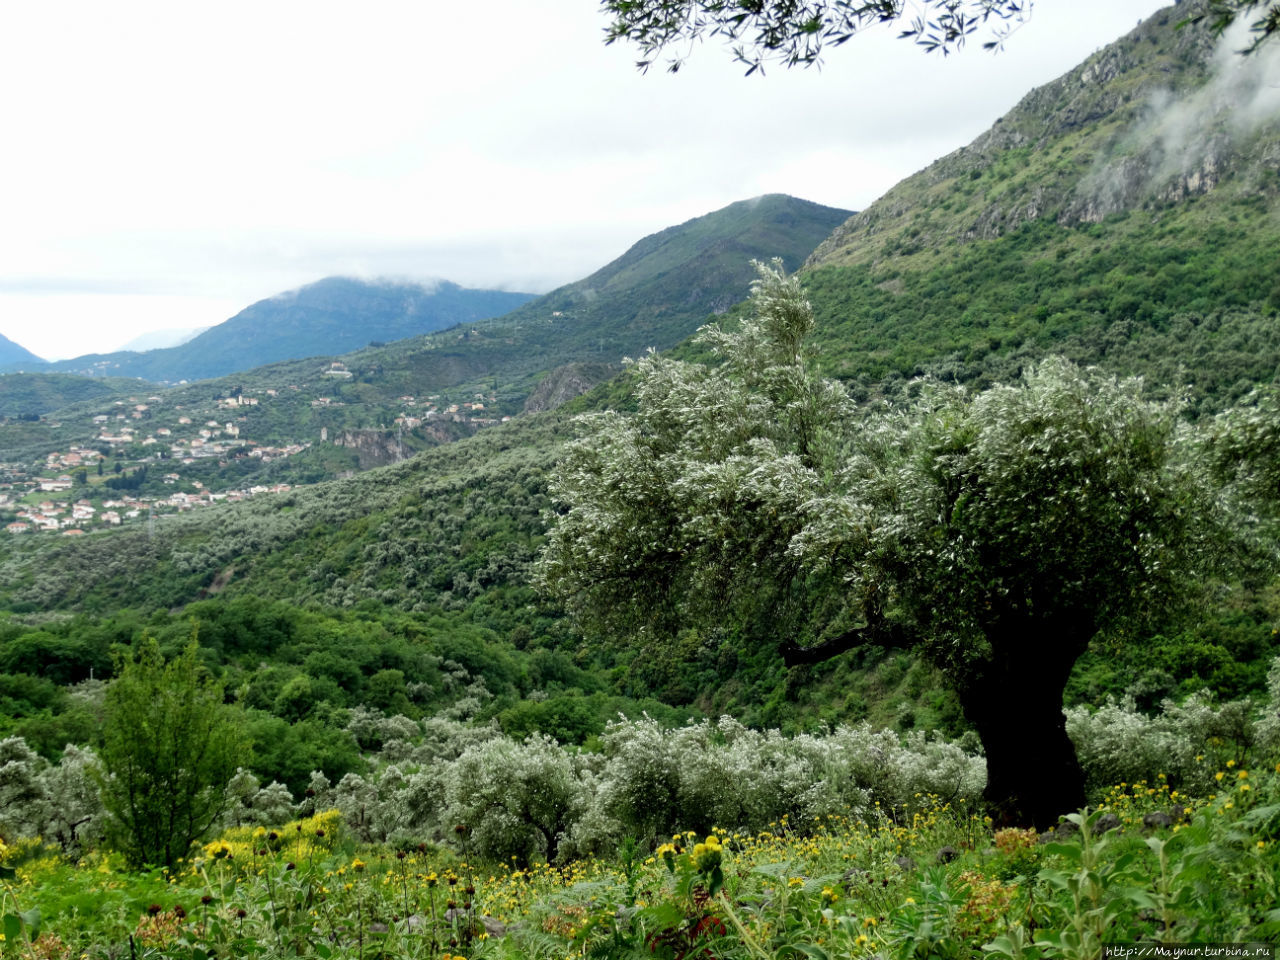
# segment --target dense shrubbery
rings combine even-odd
[[[102,809],[72,803],[94,759],[77,751],[51,766],[14,740],[0,741],[0,878],[7,948],[35,957],[242,958],[331,957],[549,958],[581,953],[599,957],[811,957],[1093,959],[1104,942],[1271,941],[1280,931],[1276,820],[1280,786],[1274,734],[1280,713],[1280,668],[1276,665],[1272,698],[1262,716],[1192,704],[1152,720],[1120,705],[1091,718],[1075,717],[1083,757],[1108,756],[1124,770],[1140,770],[1151,758],[1130,732],[1152,722],[1180,739],[1208,736],[1204,770],[1213,793],[1189,793],[1168,775],[1112,786],[1050,835],[994,827],[967,804],[909,791],[980,776],[980,764],[954,746],[848,728],[800,739],[753,733],[725,720],[666,731],[647,720],[611,725],[602,754],[566,751],[540,737],[511,741],[490,725],[361,715],[361,736],[384,741],[371,777],[313,778],[310,794],[296,806],[280,784],[263,787],[243,771],[232,780],[228,829],[174,870],[121,874],[117,858],[87,845],[50,845],[78,808],[80,841],[96,838]],[[743,816],[743,827],[667,832],[660,818]],[[1248,719],[1249,764],[1226,758],[1242,747],[1212,732],[1234,712]],[[663,785],[667,802],[638,843],[636,797]],[[547,850],[547,829],[561,829],[557,864],[525,866]],[[816,814],[845,799],[854,809]]]
[[[984,761],[961,744],[915,732],[903,737],[862,724],[791,737],[748,729],[729,718],[666,728],[651,718],[611,721],[591,750],[567,748],[540,734],[517,740],[473,716],[489,696],[482,683],[474,681],[450,710],[424,721],[353,709],[346,732],[369,750],[360,768],[333,781],[318,770],[307,773],[301,789],[261,781],[243,769],[230,782],[228,824],[270,825],[292,815],[335,807],[352,835],[366,842],[447,841],[455,824],[467,824],[472,855],[494,862],[557,860],[614,850],[636,840],[648,847],[681,830],[704,832],[727,825],[753,834],[785,822],[790,830],[811,834],[833,817],[882,815],[906,821],[927,802],[974,803],[984,783]],[[1098,800],[1114,783],[1159,782],[1186,795],[1205,795],[1217,788],[1220,770],[1274,762],[1280,753],[1280,659],[1273,668],[1270,699],[1261,711],[1244,701],[1215,706],[1201,698],[1166,706],[1151,717],[1124,703],[1068,711],[1068,725]],[[104,832],[105,816],[92,773],[98,763],[92,751],[70,746],[55,764],[36,755],[19,737],[0,741],[0,830],[6,837],[45,836],[73,856]]]

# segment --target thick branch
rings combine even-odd
[[[784,643],[781,650],[786,667],[822,662],[861,646],[876,646],[888,648],[904,648],[914,645],[918,639],[916,634],[891,621],[882,621],[849,630],[836,636],[828,638],[812,646],[799,646],[792,642]]]

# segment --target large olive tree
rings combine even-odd
[[[1010,818],[1043,825],[1084,802],[1082,773],[1065,730],[1061,698],[1073,664],[1095,637],[1121,637],[1152,612],[1163,612],[1214,566],[1223,540],[1218,499],[1196,466],[1195,445],[1172,404],[1143,399],[1141,386],[1051,359],[1026,372],[1021,382],[980,392],[921,382],[901,401],[859,410],[839,385],[813,374],[802,344],[814,321],[800,286],[777,267],[762,267],[753,291],[754,315],[734,331],[708,326],[696,338],[710,362],[688,362],[650,354],[635,365],[636,412],[592,414],[556,472],[552,490],[559,509],[539,568],[542,584],[565,601],[585,631],[602,636],[673,635],[682,625],[729,626],[754,641],[775,644],[788,665],[817,662],[865,643],[916,648],[944,671],[984,744],[989,768],[988,796]]]

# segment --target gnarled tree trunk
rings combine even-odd
[[[993,656],[958,690],[965,715],[978,732],[986,753],[988,780],[985,794],[998,824],[1032,826],[1043,830],[1056,825],[1061,815],[1078,810],[1085,804],[1084,777],[1074,746],[1065,729],[1063,694],[1073,665],[1086,645],[1075,636],[1033,622],[989,634]]]

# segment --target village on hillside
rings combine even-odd
[[[0,463],[0,522],[8,534],[51,533],[73,536],[221,503],[289,491],[294,485],[286,482],[217,483],[208,468],[246,460],[268,463],[296,456],[318,443],[344,444],[338,432],[321,425],[314,439],[270,443],[250,438],[250,413],[302,390],[295,385],[252,396],[238,388],[204,403],[171,404],[160,394],[112,400],[110,407],[91,416],[93,438],[47,452],[42,461]],[[478,429],[511,419],[488,413],[494,397],[477,394],[466,400],[405,395],[398,398],[399,412],[392,421],[393,430],[412,431],[436,421],[467,423]],[[308,400],[299,397],[315,411],[348,405],[336,396],[315,396]],[[324,376],[341,382],[352,374],[337,361],[324,370]],[[57,420],[41,418],[53,432],[62,426]]]

